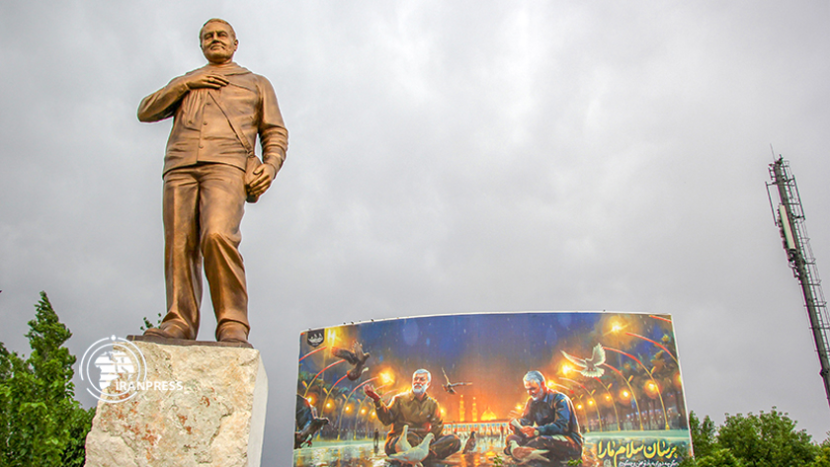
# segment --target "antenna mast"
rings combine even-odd
[[[830,404],[830,357],[827,352],[830,347],[830,322],[815,260],[812,253],[807,233],[804,214],[795,179],[790,170],[789,162],[780,157],[768,166],[772,182],[766,183],[771,206],[773,201],[768,189],[776,185],[780,201],[777,209],[773,208],[773,215],[780,232],[790,265],[802,288],[805,303],[821,367],[819,374],[822,378],[827,396]]]

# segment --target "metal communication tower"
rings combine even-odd
[[[780,232],[790,265],[801,285],[821,368],[820,372],[828,399],[830,403],[830,357],[827,352],[830,347],[830,318],[827,311],[826,302],[821,287],[817,266],[811,250],[806,228],[804,214],[795,179],[790,170],[789,163],[780,156],[769,168],[772,182],[767,183],[768,195],[770,186],[777,187],[780,203],[777,209],[773,207],[773,215]],[[769,205],[773,206],[771,194]]]

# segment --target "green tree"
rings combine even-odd
[[[707,455],[702,457],[694,464],[698,467],[745,467],[744,463],[733,455],[729,449],[724,449],[715,449]]]
[[[707,415],[702,422],[692,411],[689,415],[690,432],[693,442],[695,457],[686,457],[679,467],[830,467],[830,438],[819,445],[812,444],[810,435],[803,430],[796,430],[796,422],[790,419],[787,414],[778,411],[774,406],[770,413],[727,416],[723,425],[717,428]]]
[[[830,467],[830,437],[829,437],[819,445],[815,459],[811,467]],[[830,436],[830,432],[827,432],[828,436]]]
[[[712,453],[716,446],[716,426],[707,414],[702,421],[697,417],[693,410],[689,414],[689,426],[695,457],[702,458]]]
[[[728,416],[723,425],[719,428],[717,440],[720,447],[728,449],[736,457],[742,460],[747,467],[803,467],[813,464],[820,449],[812,443],[810,435],[803,430],[796,431],[796,422],[790,419],[786,413],[778,412],[774,406],[772,411],[768,413]]]
[[[155,324],[150,321],[147,317],[143,317],[143,319],[144,325],[140,326],[141,331],[146,331],[147,329],[160,327],[163,318],[161,313],[158,313],[158,318],[156,323]]]
[[[74,386],[71,380],[74,374],[72,367],[76,359],[63,344],[72,336],[68,328],[60,322],[45,293],[41,292],[41,299],[36,306],[36,318],[29,322],[30,331],[26,334],[32,351],[27,359],[15,352],[10,352],[0,342],[0,467],[26,466],[67,467],[82,466],[84,462],[84,442],[91,425],[94,408],[85,411],[74,398]]]

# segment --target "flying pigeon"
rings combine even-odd
[[[601,377],[604,373],[604,369],[599,367],[606,362],[605,350],[603,349],[602,345],[598,343],[593,349],[592,355],[590,359],[584,359],[570,355],[563,351],[560,352],[565,356],[565,358],[578,367],[580,374],[586,377]]]
[[[344,359],[354,367],[347,373],[348,379],[352,381],[359,379],[362,373],[369,369],[364,367],[364,366],[371,353],[367,352],[363,353],[362,343],[355,341],[352,348],[352,351],[346,349],[333,347],[332,350],[332,354],[337,357]]]
[[[446,381],[446,384],[441,387],[450,394],[456,394],[456,390],[454,389],[456,386],[460,386],[471,385],[472,383],[467,382],[451,383],[446,373],[442,367],[442,371]]]
[[[419,467],[423,467],[422,461],[429,455],[429,446],[434,437],[434,433],[428,433],[424,439],[419,445],[404,452],[389,455],[390,458],[399,462],[405,465],[409,465]]]

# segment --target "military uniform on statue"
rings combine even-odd
[[[287,133],[272,86],[268,80],[234,63],[232,58],[238,44],[232,27],[222,20],[211,19],[199,31],[202,50],[209,63],[203,67],[171,80],[168,85],[143,99],[138,110],[138,119],[144,122],[152,122],[174,117],[164,159],[163,218],[165,237],[165,268],[167,312],[160,327],[148,329],[144,335],[170,339],[196,339],[199,328],[203,262],[217,321],[216,338],[219,342],[246,343],[250,328],[247,313],[248,298],[243,260],[238,248],[241,241],[240,227],[246,200],[253,203],[267,190],[283,163],[287,148]],[[258,135],[262,144],[262,164],[255,155],[254,147]]]

